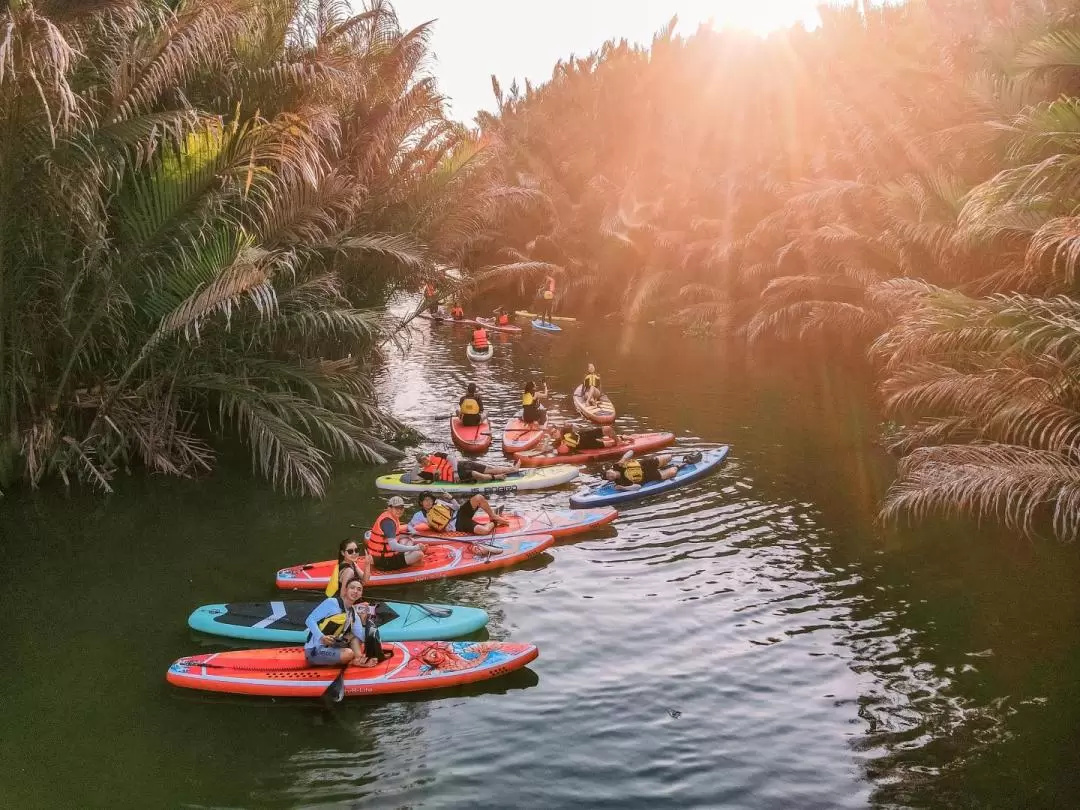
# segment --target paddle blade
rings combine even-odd
[[[345,684],[346,668],[343,667],[335,679],[328,686],[321,697],[322,701],[329,706],[339,703],[343,700],[345,692]]]

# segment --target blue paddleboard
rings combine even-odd
[[[561,332],[562,328],[552,323],[544,323],[539,319],[535,319],[531,321],[533,328],[541,331],[552,332]]]
[[[624,502],[647,497],[670,490],[715,472],[727,457],[729,450],[728,446],[721,447],[703,452],[701,461],[683,466],[674,478],[664,481],[647,483],[634,490],[618,490],[613,483],[607,482],[600,486],[592,489],[583,489],[570,496],[570,506],[574,508],[587,508]]]
[[[189,617],[188,624],[192,629],[214,635],[247,640],[289,644],[304,644],[307,634],[305,620],[320,601],[283,600],[279,601],[204,605],[196,609]],[[488,615],[483,609],[467,607],[396,602],[378,602],[376,620],[382,641],[448,640],[475,632],[486,626]]]

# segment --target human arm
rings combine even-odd
[[[329,597],[315,607],[305,620],[305,624],[309,634],[309,640],[319,639],[324,646],[333,642],[332,637],[324,635],[318,625],[319,622],[340,611],[337,599]]]
[[[397,534],[395,522],[390,518],[385,518],[380,524],[380,531],[387,540],[390,550],[397,552],[405,552],[417,550],[423,550],[422,547],[402,541]]]

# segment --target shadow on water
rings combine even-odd
[[[730,461],[719,474],[659,498],[628,504],[613,527],[561,544],[522,568],[383,591],[381,598],[476,605],[490,612],[489,637],[532,641],[542,649],[538,660],[511,678],[434,694],[349,702],[330,714],[316,704],[218,697],[172,689],[163,680],[172,659],[218,643],[188,631],[185,617],[199,603],[272,598],[276,568],[328,556],[351,524],[370,521],[382,503],[373,490],[375,471],[343,466],[325,500],[314,502],[277,497],[239,466],[194,483],[132,478],[110,499],[47,493],[4,500],[0,565],[10,574],[0,595],[12,665],[0,669],[6,719],[0,734],[4,804],[15,806],[218,806],[737,807],[756,808],[1069,806],[1080,790],[1077,762],[1080,567],[1071,547],[1026,542],[958,523],[884,532],[874,520],[893,465],[876,444],[878,424],[868,386],[853,373],[812,354],[765,362],[732,345],[709,346],[645,328],[576,325],[555,338],[529,334],[497,344],[493,361],[473,366],[464,359],[465,330],[417,324],[405,357],[390,355],[380,384],[390,406],[437,447],[447,447],[450,404],[468,381],[478,381],[498,427],[517,410],[519,389],[526,379],[547,380],[562,414],[572,413],[567,396],[588,361],[596,363],[620,412],[619,430],[672,429],[682,445],[732,444]],[[523,495],[517,504],[562,507],[571,488]],[[70,606],[54,618],[47,596],[59,588]]]

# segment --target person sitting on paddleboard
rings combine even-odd
[[[633,451],[628,451],[620,460],[611,465],[606,465],[603,470],[603,476],[606,480],[614,483],[617,490],[629,490],[639,488],[642,484],[658,482],[674,478],[679,468],[690,462],[685,459],[675,463],[673,455],[669,453],[632,459]]]
[[[493,312],[496,318],[496,324],[500,326],[506,326],[510,324],[510,316],[503,307],[497,307]]]
[[[592,406],[598,405],[602,397],[601,380],[593,364],[589,363],[587,366],[587,371],[582,384],[582,395],[587,405]]]
[[[364,586],[369,580],[372,560],[363,541],[349,538],[339,543],[338,559],[324,593],[329,597],[338,595],[352,579],[358,579]]]
[[[555,280],[552,276],[545,277],[545,283],[538,292],[542,303],[542,307],[540,319],[542,323],[551,324],[551,315],[555,297],[555,291],[556,287]]]
[[[434,532],[453,531],[469,534],[485,535],[493,533],[498,526],[508,526],[509,522],[493,509],[485,496],[481,494],[475,494],[459,505],[456,500],[444,494],[437,497],[425,492],[421,497],[419,505],[420,509],[411,521],[408,528],[414,532],[421,522]],[[474,517],[479,510],[488,514],[489,521],[477,522]]]
[[[404,530],[400,523],[405,507],[403,498],[395,495],[388,500],[387,507],[374,522],[368,535],[367,546],[375,569],[383,571],[395,571],[420,562],[425,552],[424,547],[400,540]]]
[[[481,483],[493,480],[500,480],[518,471],[519,463],[515,461],[513,465],[492,465],[479,461],[460,458],[456,454],[437,452],[435,453],[422,453],[417,456],[418,469],[413,471],[412,478],[434,483],[439,482]]]
[[[482,397],[477,393],[477,387],[475,383],[469,383],[465,395],[460,398],[457,414],[464,426],[473,427],[480,425],[484,417],[484,405]]]
[[[304,647],[305,658],[309,664],[316,666],[348,666],[371,667],[379,663],[384,656],[374,618],[375,608],[363,601],[363,586],[359,579],[351,579],[340,594],[326,599],[309,614],[305,622],[308,631]]]
[[[464,313],[463,309],[459,303],[455,303],[450,312],[451,316],[454,320],[462,320],[464,317]]]
[[[537,392],[534,382],[530,381],[525,385],[522,397],[522,403],[523,411],[522,420],[531,425],[542,425],[546,422],[547,416],[546,411],[540,403],[550,395],[545,382],[543,393]]]
[[[489,341],[487,331],[482,325],[478,325],[472,332],[471,345],[476,352],[486,353],[489,346]]]

